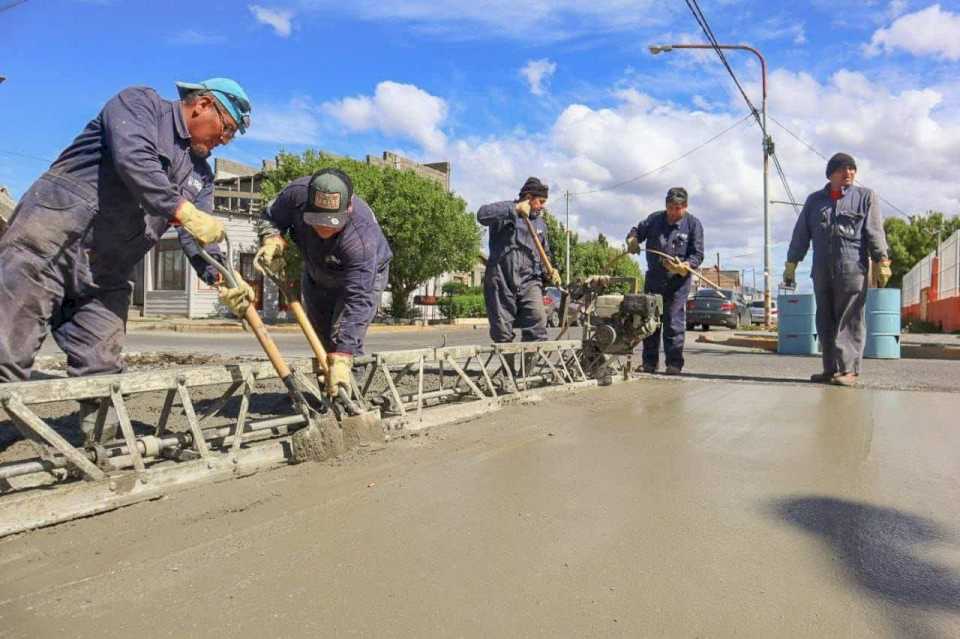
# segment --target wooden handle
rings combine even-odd
[[[530,220],[529,217],[523,217],[526,223],[529,231],[532,236],[543,263],[549,274],[553,269],[552,264],[547,256]]]
[[[286,379],[291,375],[291,371],[283,359],[276,345],[268,333],[258,313],[251,303],[247,308],[244,317],[281,379]]]
[[[299,301],[288,301],[288,308],[292,311],[294,316],[304,333],[324,374],[328,374],[329,370],[327,359],[327,354],[302,305]]]

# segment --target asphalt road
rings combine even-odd
[[[567,395],[498,412],[338,464],[309,464],[200,488],[73,523],[0,540],[0,637],[420,637],[792,637],[882,637],[944,639],[960,636],[960,448],[956,395],[661,378]]]
[[[685,373],[706,379],[722,379],[752,381],[776,384],[806,383],[810,375],[820,370],[819,358],[786,356],[755,350],[697,343],[700,332],[687,332]],[[861,383],[868,388],[960,392],[960,362],[935,360],[865,360]],[[262,351],[251,333],[189,333],[145,331],[128,334],[126,352],[206,353],[227,356],[262,356]],[[421,330],[399,330],[371,333],[367,340],[367,352],[481,343],[490,341],[486,328],[458,327],[432,327]],[[273,336],[282,353],[290,357],[307,357],[312,354],[303,337],[296,333],[275,332]],[[59,355],[60,351],[49,338],[41,351],[42,355]],[[573,338],[579,337],[579,329],[571,329],[567,336]],[[556,335],[558,329],[551,329],[551,335]]]

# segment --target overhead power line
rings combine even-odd
[[[0,154],[16,157],[19,157],[44,163],[51,164],[53,160],[36,156],[31,155],[16,151],[12,151],[4,150],[0,149]]]
[[[0,6],[0,13],[14,8],[19,5],[24,4],[28,0],[16,0]]]
[[[572,196],[584,195],[614,190],[625,185],[638,181],[662,170],[702,149],[750,119],[753,114],[748,115],[701,143],[682,154],[655,168],[642,174],[606,187],[569,194]]]

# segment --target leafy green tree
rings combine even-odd
[[[446,191],[441,185],[412,171],[372,165],[350,159],[330,156],[308,150],[300,156],[282,155],[275,171],[269,172],[263,187],[265,198],[272,198],[293,179],[310,174],[324,168],[337,168],[348,174],[353,182],[355,193],[369,204],[375,213],[394,254],[390,267],[391,315],[401,318],[413,315],[408,296],[419,286],[431,278],[446,272],[471,270],[479,256],[481,232],[463,199]],[[299,256],[292,252],[287,265],[288,273],[298,277],[302,266]]]
[[[900,287],[904,275],[924,257],[937,249],[938,235],[944,241],[960,228],[960,217],[948,218],[939,212],[929,211],[924,215],[913,215],[908,220],[892,217],[886,219],[884,225],[892,263],[893,274],[889,287]]]
[[[566,281],[566,229],[562,223],[553,215],[548,212],[544,214],[544,220],[547,227],[547,236],[551,254],[550,256],[554,267],[559,270],[564,281]],[[579,241],[577,233],[571,233],[570,241],[571,255],[573,254]]]
[[[625,256],[619,259],[611,266],[610,264],[622,251],[608,245],[601,233],[597,240],[579,243],[572,252],[572,262],[571,269],[576,277],[587,277],[591,275],[608,275],[620,277],[634,277],[638,279],[639,285],[642,289],[643,281],[643,276],[640,268],[636,261],[629,256]]]

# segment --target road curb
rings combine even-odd
[[[167,322],[131,323],[128,327],[129,333],[160,331],[184,333],[240,333],[246,331],[239,322],[224,322],[205,324]],[[368,334],[412,333],[426,332],[440,332],[453,329],[458,330],[471,329],[478,330],[486,328],[487,324],[472,323],[466,324],[406,325],[373,325],[368,330]],[[266,324],[267,330],[271,333],[299,333],[302,329],[295,323],[283,323],[281,324]]]

